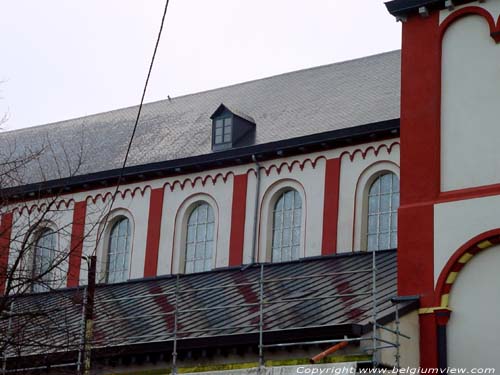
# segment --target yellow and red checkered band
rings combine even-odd
[[[451,290],[452,286],[456,279],[459,273],[462,269],[474,256],[480,252],[498,244],[500,244],[500,235],[495,235],[480,241],[476,244],[470,247],[463,252],[455,261],[449,270],[447,275],[443,286],[440,292],[440,307],[444,308],[448,307],[449,301],[449,294]]]

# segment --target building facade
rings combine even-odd
[[[495,334],[500,303],[496,270],[500,260],[496,251],[500,242],[499,195],[500,153],[497,146],[500,135],[496,119],[500,74],[497,67],[500,1],[416,1],[394,0],[387,4],[388,10],[402,22],[403,50],[311,69],[145,105],[128,166],[121,172],[120,165],[136,107],[4,134],[3,147],[19,157],[30,142],[50,151],[25,164],[22,183],[12,177],[4,183],[1,228],[1,267],[5,275],[22,253],[25,266],[15,271],[40,276],[30,292],[37,293],[60,288],[77,288],[88,284],[86,259],[94,254],[97,259],[96,281],[104,285],[137,283],[189,274],[205,275],[260,264],[301,264],[315,258],[340,259],[348,253],[397,252],[397,297],[419,301],[404,311],[402,330],[413,331],[411,344],[401,344],[402,364],[426,367],[497,367],[500,341]],[[59,256],[62,261],[51,271],[46,265]],[[357,292],[365,290],[353,280],[348,287]],[[81,150],[80,157],[68,156],[67,150]],[[378,364],[393,364],[382,353]],[[392,310],[384,324],[393,324],[395,318]],[[2,278],[2,289],[8,288],[8,277]]]

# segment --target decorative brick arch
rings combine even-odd
[[[483,17],[487,21],[490,31],[490,35],[496,43],[500,43],[500,18],[496,24],[491,14],[485,9],[480,7],[474,6],[469,6],[457,10],[446,17],[440,26],[440,36],[441,41],[448,27],[457,20],[466,16],[473,15],[477,15]]]
[[[500,228],[485,232],[473,238],[460,247],[451,257],[441,272],[436,287],[436,306],[443,308],[449,308],[449,295],[453,285],[459,273],[468,262],[477,254],[495,245],[500,244]]]

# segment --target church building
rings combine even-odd
[[[294,374],[313,369],[376,368],[499,368],[500,256],[500,112],[500,0],[472,1],[444,0],[391,0],[386,8],[402,25],[402,50],[288,73],[144,105],[125,168],[121,169],[138,109],[133,107],[0,134],[0,337],[1,370],[19,373],[82,373],[89,362],[93,374],[205,373],[210,374]]]

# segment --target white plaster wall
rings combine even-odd
[[[436,283],[440,273],[446,263],[455,251],[472,238],[484,232],[500,227],[500,196],[492,196],[479,198],[438,204],[434,206],[434,281]]]
[[[52,203],[49,201],[40,200],[37,206],[32,202],[23,205],[14,211],[11,238],[11,247],[9,255],[9,267],[13,267],[13,265],[19,258],[24,244],[33,240],[33,236],[37,234],[32,232],[35,227],[39,228],[46,227],[52,229],[56,234],[56,257],[54,261],[54,277],[56,281],[53,287],[64,287],[66,284],[66,278],[68,266],[68,259],[67,255],[70,249],[70,238],[72,225],[73,203],[67,205],[61,205],[59,211],[54,204],[48,211],[46,205]],[[21,272],[31,272],[33,261],[33,251],[25,251],[22,257],[22,261],[19,265],[15,266],[16,271]]]
[[[464,367],[470,369],[474,367],[483,368],[487,367],[500,368],[500,337],[498,333],[498,318],[500,314],[500,292],[498,274],[500,266],[500,246],[495,246],[476,255],[470,260],[460,272],[452,287],[449,301],[452,312],[447,327],[448,365],[452,367]]]
[[[199,178],[193,187],[191,183],[185,184],[183,190],[177,182],[172,192],[170,187],[177,178],[169,178],[164,181],[167,185],[165,189],[161,228],[159,258],[158,263],[158,274],[179,273],[182,269],[180,262],[180,254],[184,251],[181,225],[183,218],[178,215],[180,209],[187,200],[193,203],[198,200],[205,200],[212,205],[216,216],[216,237],[214,251],[214,267],[224,267],[228,265],[231,215],[232,205],[233,176],[229,175],[225,182],[222,177],[218,177],[214,184],[210,178],[203,186]],[[179,177],[181,181],[188,177],[193,181],[199,176],[203,177],[207,174],[184,176]],[[216,176],[219,171],[211,171],[209,175]],[[211,199],[206,199],[207,194]]]
[[[324,185],[325,169],[325,162],[323,158],[318,160],[314,169],[311,162],[305,161],[302,171],[296,162],[290,172],[285,166],[278,175],[277,168],[272,168],[268,176],[261,170],[261,188],[258,230],[258,261],[270,261],[271,240],[272,234],[268,228],[272,228],[272,213],[273,209],[271,200],[277,192],[286,187],[291,187],[298,191],[302,198],[302,217],[303,223],[301,237],[301,257],[317,256],[321,254],[321,248],[323,220]],[[269,167],[269,163],[262,163],[263,168]],[[253,214],[249,212],[249,216],[253,219]]]
[[[400,323],[399,325],[400,333],[410,337],[410,339],[400,336],[399,341],[400,347],[399,351],[400,359],[400,365],[403,369],[404,367],[417,368],[420,363],[420,352],[419,348],[420,336],[418,311],[415,310],[400,317]],[[377,362],[393,368],[396,364],[396,358],[397,350],[391,347],[378,350]],[[377,329],[377,337],[387,342],[379,342],[380,346],[390,345],[388,343],[396,344],[397,340],[396,334],[383,329]],[[369,351],[373,344],[371,340],[361,341],[360,348],[364,350]],[[394,331],[397,327],[395,322],[393,321],[383,326]],[[373,338],[371,332],[363,336],[365,338]]]
[[[180,253],[184,252],[180,208],[191,202],[209,195],[217,215],[216,251],[214,257],[214,267],[228,267],[233,187],[233,174],[248,174],[244,236],[244,263],[250,263],[252,256],[252,242],[254,223],[256,180],[253,163],[240,166],[147,181],[131,184],[123,184],[119,190],[126,195],[119,194],[114,202],[112,215],[126,212],[134,221],[129,278],[143,278],[151,189],[165,187],[159,246],[158,274],[162,275],[181,270]],[[323,223],[323,217],[326,159],[342,157],[340,189],[338,239],[338,252],[357,250],[359,246],[353,246],[357,229],[355,221],[356,187],[363,171],[375,164],[391,163],[396,169],[399,162],[399,145],[394,144],[388,152],[389,145],[399,142],[395,139],[290,157],[279,158],[261,163],[261,179],[257,228],[257,259],[261,261],[268,259],[270,234],[267,229],[271,224],[269,214],[272,210],[269,204],[270,192],[278,187],[295,186],[303,196],[303,231],[301,235],[302,247],[301,257],[317,256],[321,254]],[[99,226],[103,221],[103,215],[109,208],[110,196],[115,190],[114,186],[66,195],[60,199],[87,202],[87,211],[83,255],[94,253]],[[57,225],[67,226],[67,234],[59,239],[69,248],[73,207],[71,202],[69,209],[60,211],[62,216],[55,221]],[[103,236],[97,248],[98,270],[103,270],[106,240]],[[87,282],[86,262],[82,262],[80,281],[83,285]],[[352,162],[348,155],[354,155]],[[27,202],[28,206],[35,202]]]
[[[116,198],[112,208],[110,219],[112,218],[115,212],[118,213],[125,211],[133,218],[133,229],[131,245],[129,279],[143,277],[144,270],[145,254],[150,195],[151,189],[144,183],[124,186],[119,190],[124,191],[131,189],[140,188],[144,192],[136,191],[133,197],[128,191],[123,198],[119,193]],[[96,248],[97,237],[104,221],[104,216],[109,210],[111,200],[109,194],[104,201],[98,197],[94,203],[92,198],[87,198],[87,215],[85,229],[85,237],[83,245],[83,255],[91,255],[96,249],[98,275],[100,280],[105,266],[104,257],[107,240],[103,234]],[[80,281],[83,285],[87,282],[86,265],[82,260],[82,270],[80,274]],[[108,192],[114,193],[114,187],[100,190],[100,194],[104,195]],[[112,225],[112,220],[107,225]]]
[[[389,152],[388,146],[399,141],[395,139],[383,142],[376,142],[358,146],[361,151],[356,151],[355,147],[346,150],[350,153],[346,153],[342,156],[341,163],[341,168],[338,229],[337,250],[338,254],[344,252],[358,251],[362,249],[362,223],[361,216],[363,213],[363,194],[358,193],[365,190],[365,185],[372,173],[378,173],[383,170],[391,171],[399,175],[399,163],[400,151],[399,144],[394,144]],[[352,161],[350,155],[353,155]]]
[[[486,20],[480,16],[470,15],[459,19],[450,25],[444,35],[442,49],[441,140],[441,190],[447,191],[491,184],[500,183],[500,149],[497,144],[500,137],[499,119],[500,115],[500,70],[497,65],[500,60],[500,48],[490,36],[490,31]],[[499,1],[489,1],[484,4],[495,8],[495,13],[498,13]]]

